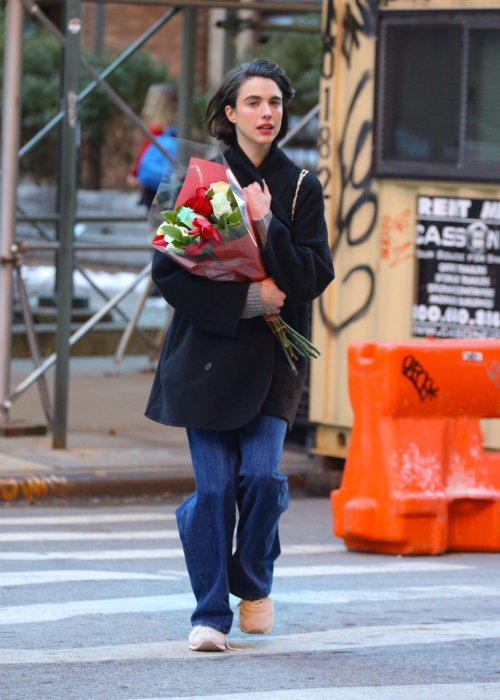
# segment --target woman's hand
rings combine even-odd
[[[262,281],[261,295],[262,305],[265,314],[279,314],[282,306],[286,297],[286,296],[277,286],[272,278],[268,277]]]
[[[254,182],[244,189],[246,195],[246,199],[250,209],[253,219],[260,219],[270,211],[271,199],[271,194],[264,180],[264,191],[258,182]]]
[[[133,174],[129,173],[127,176],[127,184],[130,186],[135,187],[139,184],[137,179]]]

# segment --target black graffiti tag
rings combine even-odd
[[[336,22],[336,16],[334,0],[328,0],[326,8],[326,15],[324,27],[324,31],[322,37],[322,77],[328,80],[332,78],[334,73],[334,57],[335,39],[334,30]]]
[[[420,363],[410,354],[403,359],[403,367],[402,374],[412,382],[416,389],[422,402],[428,398],[431,400],[437,398],[438,388],[434,386],[434,381],[424,369]]]
[[[369,37],[375,34],[377,4],[375,0],[366,0],[366,3],[359,0],[355,0],[356,14],[353,13],[350,4],[346,4],[344,12],[343,25],[342,52],[349,67],[351,64],[351,57],[355,48],[359,49],[360,44],[359,39],[360,34]]]
[[[365,172],[358,172],[363,150],[369,146],[373,129],[373,121],[363,113],[359,114],[360,97],[373,78],[371,71],[365,71],[359,80],[348,108],[339,142],[337,146],[340,192],[336,220],[337,235],[331,248],[331,253],[334,260],[341,242],[345,238],[349,247],[362,245],[369,240],[375,228],[378,212],[378,196],[371,190],[372,170],[371,162]],[[354,0],[348,4],[341,22],[336,14],[333,0],[327,0],[323,39],[323,64],[322,77],[329,81],[334,72],[334,50],[336,41],[340,41],[343,56],[349,67],[353,53],[360,47],[359,36],[371,37],[375,35],[377,7],[379,0]],[[319,300],[320,316],[329,333],[335,337],[347,327],[366,315],[374,299],[376,282],[375,269],[369,264],[359,264],[350,268],[341,281],[342,286],[365,279],[369,286],[365,299],[356,310],[338,324],[328,317],[323,296]],[[324,100],[325,110],[318,140],[319,153],[322,159],[330,159],[332,132],[329,124],[330,87],[327,83],[324,87]],[[325,200],[329,197],[328,186],[333,176],[326,160],[317,173],[325,191]],[[354,219],[361,210],[370,212],[368,224],[359,232],[354,232]],[[347,145],[348,135],[354,131],[354,153],[349,153]],[[350,194],[356,198],[352,204],[346,204]]]
[[[371,164],[366,173],[360,176],[356,176],[356,169],[361,153],[371,134],[373,122],[365,119],[360,126],[352,158],[347,158],[346,151],[346,145],[347,133],[352,123],[356,106],[363,91],[372,78],[370,71],[365,71],[356,88],[347,112],[346,120],[338,147],[340,174],[340,197],[336,219],[337,236],[331,249],[334,260],[341,241],[345,237],[350,248],[367,242],[374,230],[378,212],[378,199],[375,193],[370,190],[372,175]],[[332,320],[328,318],[324,306],[323,296],[319,299],[320,313],[323,322],[332,335],[336,335],[366,314],[374,298],[376,281],[374,269],[368,264],[361,264],[350,269],[342,280],[342,286],[351,278],[360,274],[368,277],[370,286],[365,300],[357,310],[339,324],[335,324]],[[365,230],[354,237],[352,230],[352,225],[355,215],[364,207],[372,207],[372,216]],[[348,190],[358,192],[357,198],[346,212],[345,200]]]

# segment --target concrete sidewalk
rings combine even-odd
[[[195,489],[185,429],[158,425],[143,416],[153,378],[146,356],[128,357],[118,373],[111,357],[72,358],[71,372],[68,450],[52,450],[50,436],[0,438],[0,501],[44,498],[77,498],[115,496],[133,496],[188,493]],[[316,494],[323,488],[326,496],[332,484],[332,475],[323,473],[317,463],[299,448],[287,445],[281,463],[282,470],[288,474],[291,489],[309,489]],[[11,418],[33,422],[44,422],[37,386],[32,386],[14,405]],[[13,365],[13,387],[32,370],[29,361],[15,361]],[[49,389],[53,385],[53,374],[48,374]]]

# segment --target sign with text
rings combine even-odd
[[[447,338],[500,338],[500,200],[469,199],[419,196],[417,204],[416,241],[417,275],[416,302],[413,307],[412,331],[414,335]]]

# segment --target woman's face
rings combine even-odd
[[[226,105],[225,109],[227,117],[235,126],[239,143],[244,142],[269,147],[280,131],[283,112],[283,96],[278,86],[272,79],[257,77],[251,77],[240,86],[235,108]]]

